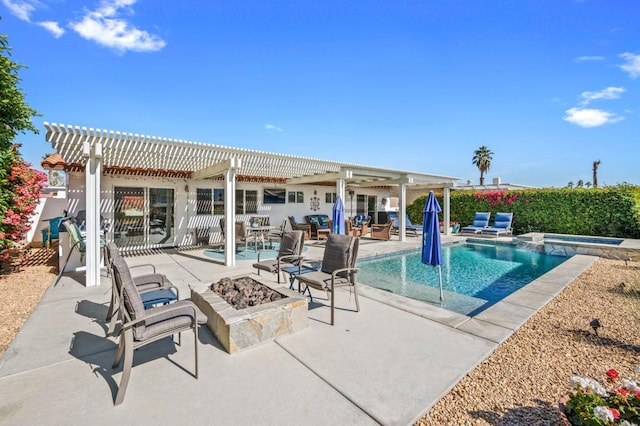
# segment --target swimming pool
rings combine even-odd
[[[358,282],[400,295],[440,306],[446,309],[472,317],[564,262],[569,257],[553,256],[500,244],[471,244],[467,243],[443,247],[443,259],[442,272],[444,295],[444,302],[439,301],[439,284],[437,268],[422,264],[420,250],[362,260],[358,262]]]
[[[590,244],[620,245],[624,240],[619,238],[603,237],[597,237],[576,235],[556,234],[544,234],[544,242],[551,240],[566,242],[572,242]]]

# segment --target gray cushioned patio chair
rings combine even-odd
[[[111,277],[112,289],[112,293],[110,303],[106,317],[106,321],[109,325],[107,336],[114,332],[116,323],[121,319],[121,312],[119,309],[119,293],[117,289],[112,267],[112,262],[114,257],[121,257],[117,245],[113,242],[107,242],[104,248],[104,257],[108,275]],[[132,277],[133,280],[139,293],[146,293],[163,289],[172,289],[175,293],[177,299],[179,299],[179,290],[169,282],[165,275],[156,273],[155,265],[150,264],[140,264],[142,265],[129,266],[129,270],[140,268],[150,268],[151,273],[137,275]],[[119,318],[115,318],[117,313]]]
[[[304,242],[305,232],[300,230],[285,232],[282,236],[277,258],[260,261],[261,252],[258,251],[257,262],[252,265],[257,269],[259,276],[261,270],[273,273],[277,273],[277,279],[279,284],[281,268],[286,267],[300,265],[302,260],[301,254],[304,246]]]
[[[122,257],[114,257],[112,263],[113,273],[120,296],[120,307],[123,317],[123,323],[115,358],[112,367],[115,368],[119,366],[124,354],[124,362],[122,376],[115,400],[115,405],[122,403],[124,399],[133,363],[134,350],[147,344],[175,334],[179,335],[178,344],[180,344],[180,332],[192,330],[194,334],[195,358],[195,372],[194,377],[198,379],[198,325],[207,323],[207,318],[191,300],[183,300],[171,304],[145,309],[142,300],[125,261]]]
[[[301,285],[304,285],[327,292],[331,292],[331,325],[334,325],[335,297],[335,288],[346,286],[353,287],[356,306],[356,311],[359,311],[359,304],[357,292],[357,284],[356,275],[358,270],[355,267],[359,245],[359,239],[355,236],[335,234],[329,234],[326,243],[322,265],[319,271],[315,271],[300,275],[296,277]]]

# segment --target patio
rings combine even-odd
[[[141,424],[164,423],[201,423],[230,424],[251,423],[282,424],[408,424],[419,417],[526,319],[517,324],[496,325],[496,321],[475,319],[462,322],[449,312],[397,297],[382,301],[379,293],[363,287],[360,313],[349,310],[353,303],[347,291],[338,294],[338,308],[335,328],[328,325],[329,309],[318,304],[309,305],[309,328],[233,355],[227,354],[204,326],[200,328],[200,378],[196,381],[190,374],[194,359],[187,332],[183,337],[186,341],[174,351],[168,339],[142,348],[137,355],[125,403],[113,408],[113,398],[121,372],[112,373],[111,366],[116,347],[114,338],[106,339],[104,319],[110,295],[110,285],[106,276],[101,277],[101,286],[85,288],[82,276],[63,276],[57,287],[49,289],[38,307],[0,361],[0,422],[19,423],[111,424],[118,422]],[[187,295],[189,286],[202,288],[221,277],[253,272],[250,261],[239,262],[232,270],[203,256],[202,250],[166,250],[126,259],[130,265],[152,263]],[[596,258],[579,255],[537,286],[536,292],[543,293],[545,281],[556,294]],[[405,242],[393,241],[384,242],[363,240],[360,257],[417,247],[418,239]],[[306,257],[321,257],[322,246],[311,244]],[[511,308],[521,311],[526,302],[513,300]],[[322,304],[327,302],[319,292],[313,299]]]

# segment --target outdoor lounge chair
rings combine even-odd
[[[361,229],[361,234],[362,236],[366,235],[369,231],[369,227],[371,222],[371,217],[363,214],[358,214],[353,218],[353,222],[355,227],[360,227]]]
[[[151,273],[137,275],[132,278],[136,287],[141,294],[151,293],[162,289],[166,289],[174,294],[176,300],[179,299],[179,292],[177,288],[172,285],[164,275],[156,273],[155,265],[150,264],[142,264],[129,267],[130,271],[135,268],[150,268]],[[118,248],[114,242],[109,242],[104,246],[105,260],[105,264],[112,283],[112,295],[106,317],[106,321],[109,325],[107,336],[112,334],[115,329],[115,325],[117,321],[114,317],[118,314],[121,321],[121,312],[119,309],[119,293],[116,284],[112,268],[112,262],[115,257],[121,257]]]
[[[349,220],[345,220],[345,234],[347,235],[351,235],[356,237],[360,237],[362,234],[362,228],[360,227],[356,227],[353,221]]]
[[[413,232],[414,236],[418,237],[418,231],[422,231],[422,226],[418,225],[412,224],[409,218],[408,213],[405,216],[405,232]],[[392,231],[395,233],[399,232],[399,218],[397,212],[389,212],[388,217],[392,220],[393,226]]]
[[[484,229],[488,227],[490,218],[490,212],[475,212],[472,225],[466,226],[460,229],[462,233],[480,233]]]
[[[124,362],[121,380],[115,400],[115,405],[122,403],[124,399],[133,363],[134,350],[145,345],[177,333],[179,337],[178,345],[181,341],[179,334],[183,331],[193,330],[194,336],[195,358],[195,372],[194,377],[198,379],[198,325],[207,323],[207,318],[191,300],[183,300],[167,305],[145,309],[139,293],[130,274],[128,266],[122,257],[114,257],[112,263],[113,272],[119,294],[120,307],[123,317],[123,323],[115,358],[111,368],[119,367],[124,354]]]
[[[346,286],[353,287],[356,306],[356,311],[360,312],[357,291],[357,283],[356,279],[357,269],[355,265],[357,257],[359,244],[359,239],[350,235],[329,234],[327,239],[321,268],[318,271],[314,271],[299,275],[296,278],[300,284],[327,292],[331,292],[331,325],[334,325],[335,297],[335,292],[336,288]]]
[[[495,235],[497,239],[497,237],[502,234],[512,234],[512,225],[513,213],[496,213],[496,216],[494,220],[493,226],[481,229],[482,234]]]
[[[371,235],[369,236],[373,239],[390,240],[393,221],[385,224],[374,224],[370,226],[371,230]]]
[[[307,223],[298,223],[293,216],[288,216],[288,220],[291,228],[293,230],[301,230],[306,233],[305,234],[305,238],[306,240],[310,240],[312,235],[311,230],[311,225]]]
[[[257,262],[252,265],[257,269],[259,276],[261,270],[273,273],[277,273],[277,279],[280,284],[280,273],[283,267],[287,267],[299,265],[303,259],[301,255],[304,244],[304,239],[305,233],[299,230],[295,230],[283,234],[276,259],[260,260],[261,251],[257,254]]]

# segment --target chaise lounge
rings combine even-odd
[[[502,234],[512,234],[512,225],[513,213],[496,213],[496,215],[493,226],[482,229],[482,234],[495,235],[497,239],[497,237]]]
[[[409,218],[408,214],[405,215],[405,232],[413,232],[414,236],[418,237],[418,232],[423,230],[421,225],[412,224]],[[399,217],[397,212],[389,212],[388,215],[390,221],[392,221],[392,229],[394,233],[399,232]]]
[[[475,212],[472,225],[466,226],[460,229],[462,233],[472,233],[476,234],[481,232],[488,227],[490,218],[490,212]]]

